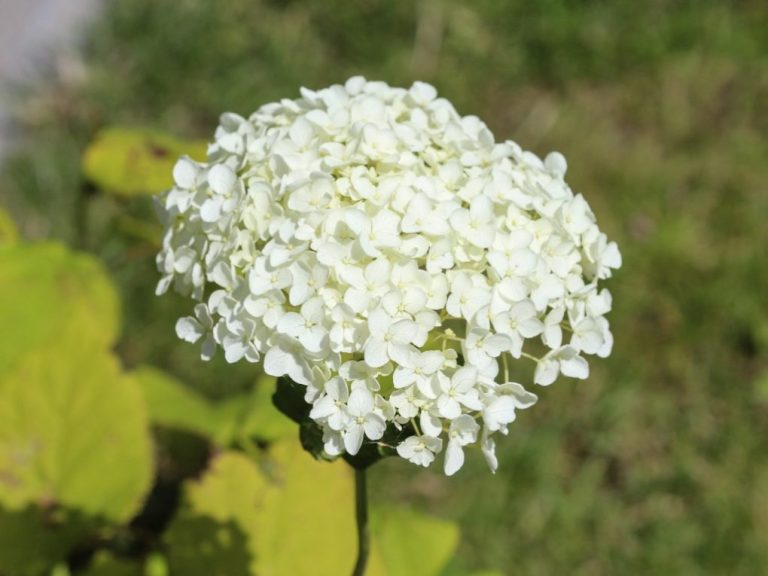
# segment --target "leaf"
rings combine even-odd
[[[89,567],[83,574],[83,576],[142,576],[144,571],[140,563],[117,559],[106,551],[100,551],[94,557]]]
[[[262,576],[292,574],[349,574],[354,560],[353,493],[350,472],[344,465],[318,463],[300,449],[294,439],[275,444],[262,468],[243,454],[228,452],[218,457],[201,483],[187,486],[183,511],[169,530],[168,555],[170,572],[191,576],[215,574],[258,574]],[[198,541],[197,547],[188,545]]]
[[[316,461],[291,438],[272,445],[267,456],[257,463],[240,453],[226,452],[218,456],[200,483],[187,483],[181,511],[169,529],[167,545],[170,573],[194,576],[210,574],[276,576],[288,574],[349,574],[356,559],[357,548],[354,518],[354,486],[350,468],[340,461],[331,464]],[[418,573],[424,576],[435,576],[456,548],[458,528],[449,522],[424,517],[410,510],[373,509],[373,540],[368,576],[396,576]],[[415,567],[424,572],[411,571]]]
[[[0,207],[0,246],[5,245],[14,245],[18,240],[18,234],[13,221],[8,213]]]
[[[68,551],[78,540],[88,525],[86,518],[70,510],[51,510],[33,506],[27,506],[22,509],[7,510],[0,499],[0,572],[6,576],[36,576],[50,569],[55,562],[66,558]],[[4,483],[11,478],[3,478],[0,482]]]
[[[157,131],[146,129],[114,126],[103,129],[85,151],[82,162],[84,175],[102,190],[122,196],[132,196],[144,194],[156,194],[173,186],[172,170],[179,157],[186,155],[201,161],[205,160],[207,143],[200,141],[185,141]]]
[[[317,461],[300,449],[295,440],[289,439],[271,446],[267,463],[273,478],[272,489],[265,495],[256,526],[256,546],[260,576],[275,576],[289,574],[350,574],[356,554],[354,518],[354,489],[351,471],[342,461],[331,463]]]
[[[212,402],[163,371],[150,367],[141,367],[133,372],[144,393],[152,421],[163,426],[192,432],[212,439],[221,445],[228,446],[244,438],[255,438],[265,441],[270,441],[295,433],[295,425],[273,407],[270,400],[274,386],[274,378],[263,375],[259,377],[250,393],[241,394],[219,402]]]
[[[17,369],[0,380],[0,474],[5,480],[0,486],[0,502],[14,510],[33,502],[66,506],[102,519],[121,521],[130,517],[148,488],[151,474],[151,454],[147,415],[139,389],[134,380],[120,372],[116,359],[104,353],[96,353],[75,340],[58,347],[29,354]],[[104,471],[120,471],[110,475]]]
[[[149,487],[152,471],[152,458],[147,416],[139,388],[131,378],[121,373],[116,360],[111,355],[94,350],[75,339],[69,339],[56,347],[27,354],[23,362],[0,380],[0,479],[0,506],[10,513],[32,506],[62,512],[57,522],[83,536],[101,526],[125,521],[135,513]],[[45,531],[45,522],[39,522],[37,529]],[[6,514],[2,521],[12,521],[13,517]],[[5,563],[0,550],[0,567]]]
[[[152,422],[164,426],[193,432],[212,437],[216,436],[218,425],[213,407],[207,400],[168,374],[158,369],[146,366],[142,366],[133,371],[133,375],[141,388],[147,405]]]
[[[183,507],[171,525],[167,534],[167,557],[170,573],[191,576],[216,574],[222,576],[240,576],[255,574],[257,570],[255,540],[250,534],[257,522],[257,515],[268,487],[268,481],[251,460],[239,453],[229,452],[218,456],[200,483],[188,483],[185,490]]]
[[[265,441],[273,441],[294,434],[296,429],[294,423],[275,408],[271,399],[276,387],[276,379],[263,373],[257,381],[253,391],[247,401],[247,405],[244,411],[244,417],[241,427],[241,432],[246,435],[256,437]]]
[[[307,420],[310,412],[311,408],[304,399],[305,387],[295,383],[288,378],[282,377],[277,379],[277,384],[272,399],[273,404],[278,410],[296,423],[299,424]]]
[[[436,576],[455,553],[459,537],[459,530],[456,524],[448,521],[426,516],[405,508],[389,507],[378,507],[372,513],[372,524],[371,529],[379,546],[385,570],[386,576],[408,576],[414,574],[426,576]]]
[[[72,252],[55,242],[34,245],[0,246],[0,323],[3,327],[0,337],[0,377],[22,359],[26,351],[54,346],[66,339],[78,339],[83,345],[104,351],[114,343],[119,321],[119,304],[115,290],[101,265],[89,256]]]
[[[37,573],[65,557],[72,545],[102,527],[127,520],[138,508],[151,480],[152,462],[147,414],[136,382],[122,372],[115,357],[108,350],[114,341],[118,321],[116,292],[100,266],[90,257],[73,253],[58,244],[0,247],[0,321],[4,327],[0,342],[0,534],[0,570],[15,574]]]

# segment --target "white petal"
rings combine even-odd
[[[327,418],[327,423],[330,428],[334,430],[339,431],[343,430],[348,424],[350,420],[349,416],[344,412],[337,409]]]
[[[337,378],[332,378],[326,383],[325,388],[329,396],[335,400],[346,402],[349,396],[348,388],[346,383],[342,378],[336,377]]]
[[[450,440],[447,445],[446,452],[444,458],[444,472],[448,477],[454,474],[463,466],[464,460],[464,453],[461,445],[456,440]]]
[[[324,396],[316,402],[310,412],[309,416],[315,420],[326,418],[337,411],[335,401],[330,395]]]
[[[371,413],[366,416],[363,426],[366,436],[372,440],[377,440],[382,437],[386,429],[386,422],[382,417],[375,413]]]
[[[441,351],[428,351],[421,354],[419,358],[419,364],[423,373],[426,374],[433,374],[442,367],[445,362],[445,357]]]
[[[476,367],[472,366],[466,366],[458,369],[453,375],[451,379],[452,386],[457,390],[462,391],[468,390],[476,385],[478,378],[478,371]]]
[[[477,434],[479,430],[479,425],[471,415],[467,414],[463,414],[452,421],[450,427],[449,434],[452,439],[454,439],[462,445],[470,444],[475,442],[477,438]]]
[[[416,381],[416,375],[411,368],[398,367],[395,370],[393,377],[393,381],[394,387],[399,389],[404,388],[412,384]]]
[[[407,365],[416,350],[411,344],[404,344],[390,343],[387,348],[389,358],[399,365]]]
[[[365,363],[372,367],[380,367],[385,365],[389,360],[387,344],[383,340],[379,340],[371,337],[365,347],[364,355]]]
[[[279,319],[277,326],[277,330],[282,333],[293,337],[297,337],[303,333],[305,329],[305,319],[300,314],[293,312],[288,312]]]
[[[323,327],[316,326],[304,331],[299,337],[299,340],[306,350],[312,353],[320,353],[326,346],[328,333]]]
[[[243,358],[247,350],[247,346],[244,342],[240,341],[236,341],[228,344],[224,347],[225,358],[228,363],[235,363]]]
[[[289,131],[289,135],[292,141],[297,144],[301,148],[305,148],[311,141],[314,135],[314,128],[312,124],[302,117],[298,117],[294,122]]]
[[[547,170],[561,177],[565,175],[567,170],[567,162],[564,156],[560,152],[552,151],[544,158],[544,165]]]
[[[491,436],[484,431],[481,447],[483,454],[492,473],[495,473],[498,467],[498,461],[495,452],[495,442]]]
[[[362,426],[358,424],[351,424],[344,433],[344,445],[347,452],[352,455],[356,455],[361,447],[364,435],[364,431]]]
[[[495,431],[514,421],[516,417],[515,411],[516,403],[514,399],[510,396],[502,396],[493,400],[483,411],[483,418],[487,428],[491,431]]]
[[[392,323],[391,317],[382,309],[377,309],[370,313],[368,320],[368,326],[371,334],[379,338],[383,337],[383,335],[389,328]],[[353,309],[355,308],[351,303],[348,303]]]
[[[178,320],[175,327],[177,336],[183,340],[192,343],[196,342],[203,336],[204,332],[203,328],[199,322],[193,317],[183,317]]]
[[[401,343],[410,343],[417,336],[419,329],[417,324],[413,321],[404,319],[393,323],[390,327],[388,331],[392,338],[394,340]]]
[[[234,187],[237,180],[237,177],[234,172],[229,166],[222,164],[217,164],[210,169],[208,176],[209,185],[214,192],[219,195],[228,195]]]
[[[200,208],[200,218],[205,222],[211,223],[217,221],[221,214],[221,210],[223,203],[223,199],[220,197],[214,197],[205,201]]]
[[[235,275],[231,265],[229,265],[223,262],[218,262],[214,267],[210,274],[211,280],[223,288],[228,289],[233,288],[236,282]]]
[[[413,457],[417,443],[418,443],[418,437],[412,436],[405,440],[400,443],[396,448],[398,455],[405,459],[409,460]]]
[[[516,406],[521,409],[525,409],[531,407],[538,401],[538,397],[534,394],[526,390],[520,383],[511,382],[504,385],[503,388],[505,392],[511,392],[512,396],[514,396],[516,402]]]
[[[370,413],[374,407],[374,400],[372,395],[368,389],[357,387],[351,393],[348,402],[348,410],[351,416],[364,416]]]
[[[563,374],[567,376],[579,379],[586,379],[589,375],[589,366],[586,360],[580,356],[575,356],[572,358],[560,360],[560,368]]]
[[[295,355],[279,346],[273,346],[266,354],[264,360],[264,371],[271,376],[281,376],[288,375],[295,382],[299,384],[306,385],[310,384],[310,375],[309,370],[305,363],[298,360]]]
[[[421,440],[424,444],[431,452],[435,453],[439,453],[442,449],[443,441],[439,438],[428,436],[422,436]]]
[[[460,404],[453,398],[444,394],[439,397],[437,401],[437,407],[440,415],[448,419],[452,419],[458,417],[461,413]]]
[[[502,353],[510,349],[512,342],[510,338],[503,334],[495,334],[484,338],[483,349],[490,357],[497,357]]]
[[[207,361],[211,360],[215,354],[216,349],[217,345],[212,334],[210,332],[204,340],[201,346],[201,360]]]
[[[442,433],[443,429],[441,420],[437,417],[423,410],[420,415],[419,422],[421,430],[423,433],[429,436],[437,437]]]
[[[173,179],[177,186],[182,189],[192,189],[196,183],[198,169],[196,163],[187,157],[181,157],[176,163],[173,169]]]
[[[341,435],[337,432],[328,430],[324,430],[323,438],[324,444],[324,451],[330,456],[337,456],[341,454],[343,449],[343,441]]]
[[[535,383],[543,386],[547,386],[551,384],[556,380],[559,373],[560,364],[558,361],[551,358],[545,357],[539,361],[535,370],[534,379]]]

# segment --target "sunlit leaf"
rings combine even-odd
[[[0,340],[0,528],[0,571],[11,575],[37,573],[67,556],[70,546],[104,526],[125,521],[139,508],[151,480],[152,460],[147,415],[137,383],[122,372],[116,359],[109,350],[117,332],[118,317],[115,291],[101,267],[90,257],[73,253],[58,244],[0,247],[0,321],[4,327]]]
[[[18,234],[14,223],[9,214],[0,207],[0,245],[6,245],[15,244],[18,239]]]
[[[263,374],[257,381],[254,390],[248,399],[244,411],[244,418],[241,425],[241,432],[246,435],[256,437],[265,441],[271,441],[295,434],[296,426],[292,421],[276,409],[272,403],[272,397],[276,385],[275,378]]]
[[[172,186],[172,169],[179,156],[187,155],[197,160],[206,160],[206,143],[199,141],[185,141],[163,133],[147,129],[114,126],[103,129],[86,150],[83,157],[83,170],[86,177],[102,190],[124,196],[158,193]]]
[[[36,524],[38,531],[45,532],[47,525],[64,527],[64,531],[85,534],[99,526],[126,521],[138,509],[151,481],[152,459],[147,417],[138,385],[121,372],[116,359],[72,338],[53,347],[26,354],[23,361],[0,379],[0,505],[7,513],[0,518],[6,530],[15,530],[17,515],[32,507],[50,511],[50,518]],[[12,546],[1,546],[0,551],[0,567],[4,564],[4,550],[12,550]]]
[[[292,438],[272,445],[266,465],[272,477],[271,490],[266,493],[255,528],[257,556],[260,576],[275,576],[287,574],[350,574],[356,555],[354,516],[354,489],[351,469],[341,461],[330,463],[316,461]]]
[[[274,378],[263,376],[257,379],[252,392],[240,394],[222,401],[215,402],[209,400],[161,370],[149,367],[141,367],[134,373],[144,392],[153,422],[166,427],[179,429],[209,437],[222,445],[228,445],[245,438],[253,438],[270,441],[295,433],[296,426],[271,405],[271,397],[274,386]]]
[[[118,559],[105,551],[101,551],[95,555],[90,564],[89,569],[84,572],[82,576],[143,576],[145,572],[140,562]]]
[[[341,461],[333,463],[318,462],[305,452],[293,438],[274,443],[258,463],[241,453],[226,452],[217,457],[201,482],[187,485],[181,512],[170,528],[167,547],[171,573],[182,573],[189,576],[216,574],[275,576],[289,574],[349,574],[357,556],[357,546],[354,513],[354,485],[351,469]],[[375,508],[372,512],[372,550],[367,576],[400,576],[417,573],[427,576],[436,576],[455,550],[459,531],[453,523],[422,516],[409,510]]]
[[[372,531],[379,547],[385,570],[386,576],[408,576],[413,574],[428,575],[437,575],[454,554],[458,543],[459,531],[457,525],[451,522],[423,515],[408,509],[396,507],[378,507],[372,513]]]
[[[222,576],[244,576],[256,573],[257,565],[254,530],[258,520],[258,515],[269,487],[267,479],[251,460],[241,454],[230,452],[217,457],[211,468],[201,482],[186,485],[184,505],[170,528],[167,538],[170,573],[191,576],[216,574]]]
[[[0,332],[0,377],[22,358],[27,351],[50,347],[69,339],[75,339],[98,350],[103,350],[112,345],[116,337],[119,320],[119,306],[115,290],[102,267],[97,261],[89,256],[72,252],[57,243],[0,247],[0,325],[4,328]]]
[[[218,426],[212,405],[206,399],[165,372],[155,368],[145,366],[136,369],[133,373],[143,392],[152,422],[168,427],[194,432],[207,436],[216,436]]]

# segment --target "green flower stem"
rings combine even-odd
[[[370,535],[368,523],[368,511],[367,496],[366,473],[365,469],[359,469],[355,468],[356,517],[358,540],[358,557],[353,572],[353,576],[364,576],[370,549]]]

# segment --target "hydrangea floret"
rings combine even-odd
[[[395,447],[398,455],[420,466],[430,466],[443,451],[444,472],[450,476],[463,466],[465,447],[479,445],[491,469],[496,471],[495,438],[538,398],[509,376],[516,363],[531,362],[534,384],[549,386],[561,375],[584,379],[589,375],[588,355],[609,356],[613,340],[605,314],[611,310],[611,295],[599,284],[622,264],[619,249],[599,229],[587,201],[565,184],[566,160],[556,151],[543,160],[510,141],[498,142],[480,118],[461,115],[427,83],[417,82],[408,90],[354,76],[345,83],[318,90],[301,89],[301,97],[264,105],[248,118],[224,113],[204,164],[184,157],[173,168],[174,186],[158,202],[167,229],[157,263],[162,276],[156,291],[163,294],[170,286],[195,300],[193,315],[179,319],[175,329],[182,340],[202,343],[202,357],[209,360],[220,347],[227,361],[263,362],[264,371],[304,386],[311,417],[322,429],[325,453],[355,455],[364,443],[379,442],[390,427],[407,433]]]

